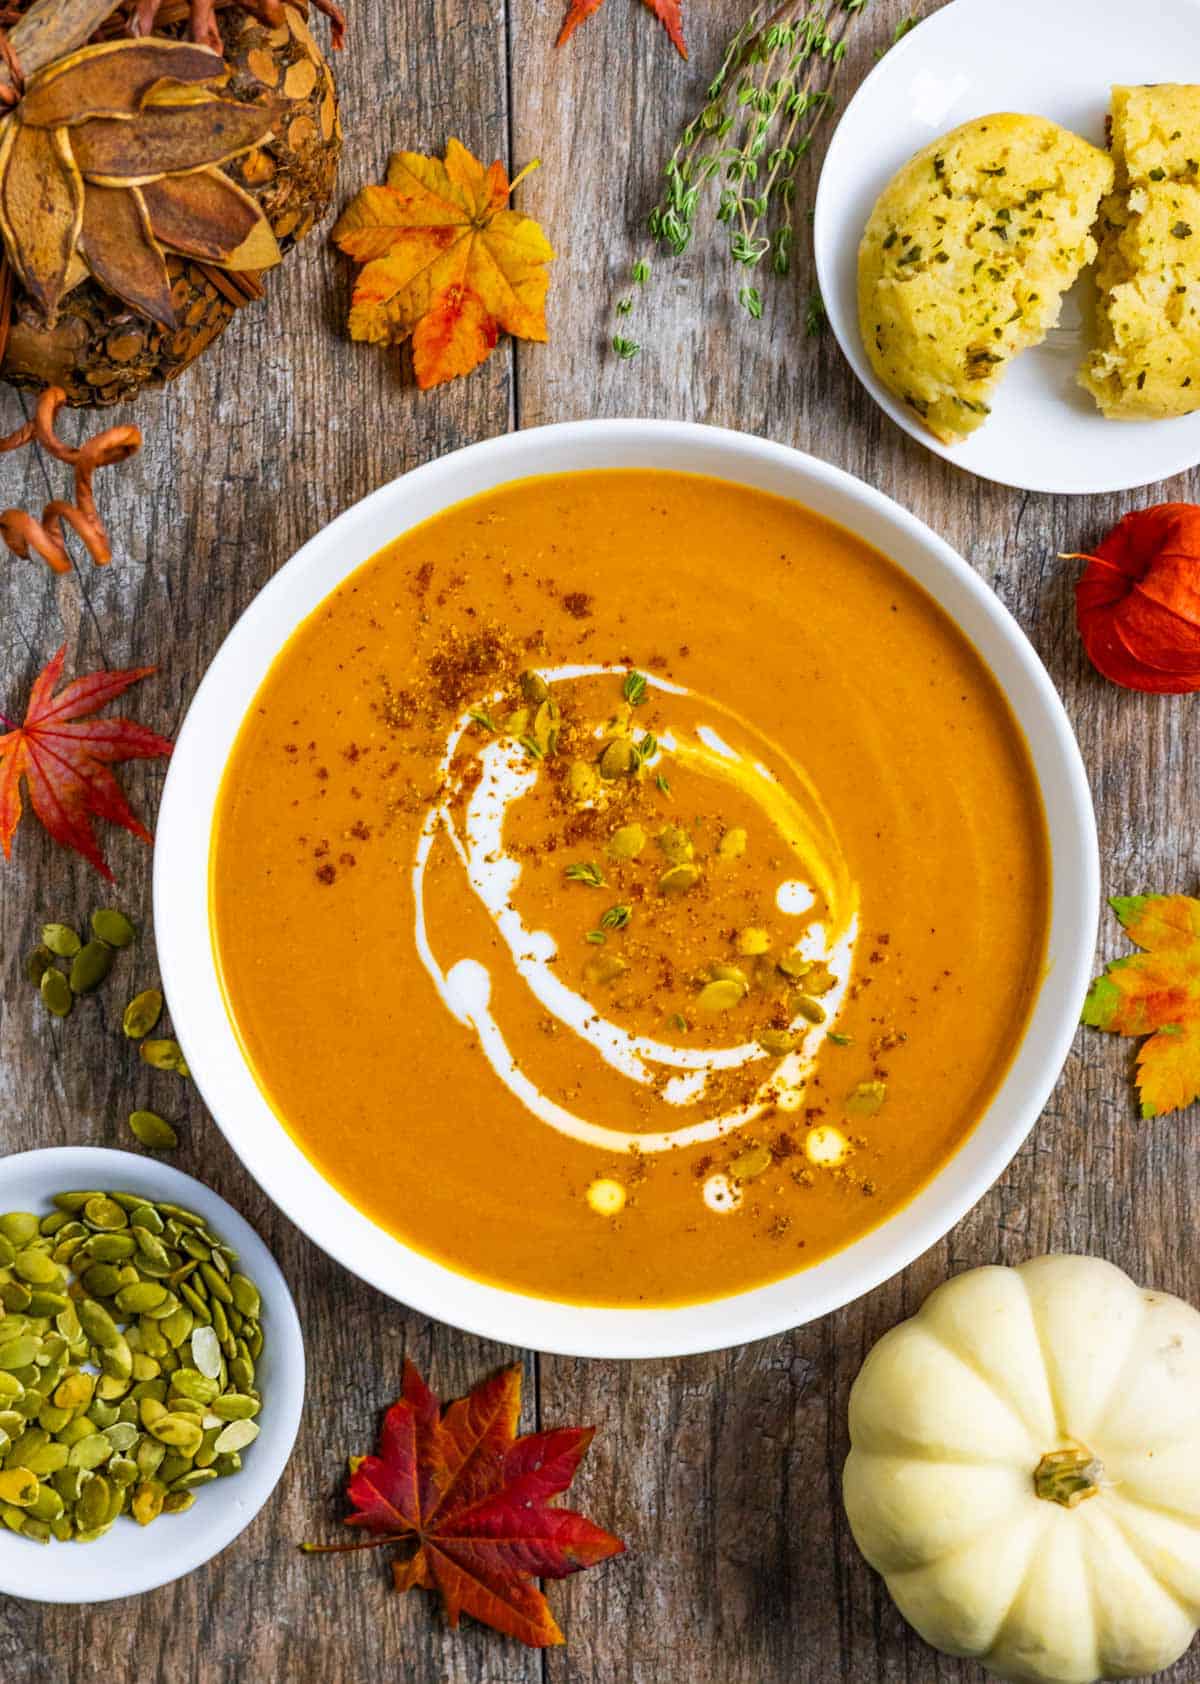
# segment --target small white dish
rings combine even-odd
[[[861,343],[857,306],[857,251],[874,202],[894,173],[920,148],[970,118],[1005,110],[1047,116],[1103,148],[1112,84],[1200,80],[1200,3],[1196,0],[1142,0],[1134,15],[1116,0],[1009,0],[999,9],[989,0],[952,0],[887,51],[850,101],[831,140],[819,183],[813,224],[817,275],[830,324],[856,374],[885,413],[928,449],[978,476],[1026,490],[1074,494],[1114,493],[1164,479],[1200,464],[1200,413],[1164,422],[1106,421],[1075,377],[1091,340],[1089,325],[1093,292],[1090,274],[1083,275],[1064,301],[1060,323],[1041,345],[1021,354],[1006,373],[987,421],[963,443],[943,446],[877,380]]]
[[[720,1348],[777,1333],[843,1306],[903,1268],[957,1222],[1002,1172],[1036,1120],[1066,1059],[1091,973],[1099,905],[1098,855],[1090,792],[1072,730],[1052,682],[1014,619],[968,564],[918,519],[862,481],[796,450],[741,433],[674,421],[616,420],[567,423],[496,437],[433,461],[379,489],[321,531],[273,577],[230,632],[194,697],[174,752],[159,815],[154,867],[155,930],[163,983],[192,1075],[219,1126],[256,1180],[314,1242],[381,1291],[431,1316],[494,1340],[572,1355],[658,1358]],[[707,474],[793,499],[860,535],[920,582],[970,639],[1004,691],[1028,742],[1046,810],[1052,852],[1053,888],[1046,973],[1027,1031],[991,1104],[961,1148],[911,1202],[863,1238],[809,1269],[750,1291],[702,1303],[651,1309],[597,1307],[528,1296],[460,1274],[405,1244],[352,1205],[304,1154],[257,1084],[226,1010],[209,923],[209,865],[214,812],[225,766],[242,721],[275,657],[297,626],[352,572],[395,537],[459,501],[528,475],[623,467]]]
[[[245,1455],[243,1471],[199,1490],[195,1505],[182,1515],[164,1516],[145,1528],[122,1516],[105,1537],[87,1545],[52,1543],[42,1547],[0,1527],[0,1593],[42,1602],[90,1604],[140,1594],[176,1580],[218,1555],[255,1518],[278,1484],[289,1459],[299,1427],[305,1386],[305,1358],[300,1324],[287,1284],[266,1245],[229,1204],[196,1180],[156,1160],[114,1150],[83,1146],[30,1151],[0,1159],[0,1211],[29,1210],[41,1216],[50,1213],[53,1194],[82,1189],[125,1191],[175,1203],[203,1215],[215,1234],[239,1253],[239,1265],[261,1291],[265,1345],[257,1368],[264,1400],[259,1436]]]

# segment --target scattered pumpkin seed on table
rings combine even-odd
[[[132,1113],[128,1120],[130,1129],[139,1143],[151,1151],[174,1151],[179,1145],[177,1132],[170,1123],[154,1112],[140,1109]]]
[[[0,1216],[0,1524],[34,1542],[91,1541],[104,1535],[123,1512],[143,1526],[191,1507],[199,1487],[240,1471],[242,1455],[258,1435],[262,1399],[255,1380],[263,1345],[260,1293],[234,1266],[238,1259],[194,1211],[129,1193],[80,1190],[59,1194],[45,1217],[17,1210]]]

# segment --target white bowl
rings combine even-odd
[[[578,1356],[664,1356],[717,1348],[778,1332],[844,1305],[899,1270],[939,1238],[974,1204],[1013,1157],[1046,1101],[1072,1040],[1090,971],[1098,912],[1098,849],[1087,782],[1067,718],[1046,672],[1014,620],[967,564],[921,522],[871,487],[800,452],[750,436],[686,423],[629,420],[568,423],[495,438],[423,466],[366,497],[311,540],[262,590],[224,642],[193,700],[173,757],[159,817],[154,878],[155,925],[163,981],[190,1069],[212,1113],[250,1172],[305,1233],[359,1276],[420,1311],[492,1339]],[[1048,816],[1054,871],[1048,970],[1024,1041],[983,1120],[935,1179],[908,1205],[846,1250],[787,1279],[716,1301],[674,1308],[598,1308],[535,1298],[462,1276],[403,1244],[350,1204],[303,1154],[260,1092],[227,1016],[214,958],[208,913],[208,872],[213,816],[222,774],[241,721],[276,654],[296,626],[352,571],[400,533],[460,500],[530,474],[631,466],[702,472],[789,497],[850,529],[894,559],[938,600],[976,647],[1004,689],[1029,742]]]
[[[891,418],[927,448],[973,474],[1024,489],[1062,493],[1112,493],[1166,478],[1200,463],[1200,413],[1167,421],[1106,421],[1075,376],[1091,340],[1088,322],[1093,293],[1090,274],[1081,278],[1064,302],[1060,323],[1041,345],[1023,353],[1006,373],[986,423],[959,445],[944,446],[877,380],[862,345],[857,310],[857,250],[873,204],[896,170],[924,145],[968,119],[1002,110],[1048,116],[1103,148],[1111,85],[1200,78],[1200,4],[1195,0],[1143,0],[1132,15],[1122,0],[1009,0],[999,9],[989,0],[955,0],[924,21],[884,55],[846,108],[825,157],[815,208],[814,247],[821,295],[840,346],[866,389]]]
[[[305,1382],[305,1359],[300,1325],[286,1282],[265,1244],[231,1206],[196,1180],[151,1158],[85,1146],[30,1151],[0,1159],[0,1213],[22,1209],[48,1215],[53,1194],[88,1188],[132,1192],[195,1210],[239,1255],[239,1265],[259,1288],[263,1303],[264,1350],[257,1368],[264,1400],[259,1436],[245,1455],[242,1472],[200,1489],[193,1507],[180,1516],[165,1516],[144,1529],[123,1516],[105,1537],[87,1545],[52,1543],[43,1547],[0,1528],[0,1594],[53,1603],[93,1603],[135,1595],[172,1582],[216,1556],[253,1520],[277,1486],[289,1459],[299,1427]]]

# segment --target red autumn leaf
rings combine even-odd
[[[1200,505],[1170,502],[1126,515],[1109,533],[1093,555],[1067,558],[1087,560],[1088,566],[1076,586],[1077,622],[1089,657],[1102,674],[1124,687],[1157,693],[1182,693],[1200,690]]]
[[[647,6],[661,22],[680,55],[686,60],[688,56],[683,36],[681,0],[643,0]],[[568,11],[556,42],[557,47],[563,45],[581,23],[603,4],[603,0],[570,0]]]
[[[0,714],[0,722],[11,727],[0,738],[0,843],[7,858],[22,813],[21,782],[24,777],[32,809],[52,838],[86,857],[109,881],[113,875],[103,858],[90,820],[97,818],[120,825],[145,842],[153,839],[131,809],[109,766],[129,760],[170,756],[172,743],[129,719],[92,717],[136,682],[154,672],[154,667],[97,672],[75,680],[55,695],[65,661],[66,645],[62,646],[34,682],[23,724],[17,727]]]
[[[575,1511],[549,1506],[549,1499],[568,1489],[595,1429],[560,1429],[515,1438],[520,1405],[521,1369],[514,1367],[500,1371],[444,1410],[410,1361],[405,1364],[402,1396],[386,1414],[377,1455],[353,1460],[347,1496],[356,1511],[345,1524],[375,1534],[367,1544],[301,1547],[316,1554],[395,1543],[408,1546],[408,1554],[393,1563],[393,1580],[398,1592],[417,1587],[440,1592],[452,1628],[463,1612],[535,1648],[565,1642],[535,1579],[564,1577],[624,1551],[624,1544]]]

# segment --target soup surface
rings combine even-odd
[[[522,480],[455,507],[384,548],[320,606],[278,656],[243,725],[223,784],[211,857],[214,936],[231,1016],[265,1093],[303,1150],[354,1204],[408,1242],[467,1274],[543,1296],[601,1304],[666,1304],[717,1297],[786,1275],[845,1245],[907,1201],[963,1142],[996,1087],[1024,1028],[1043,965],[1050,874],[1043,816],[1026,748],[1002,695],[978,656],[931,599],[881,554],[801,507],[733,484],[687,475],[618,470]]]

